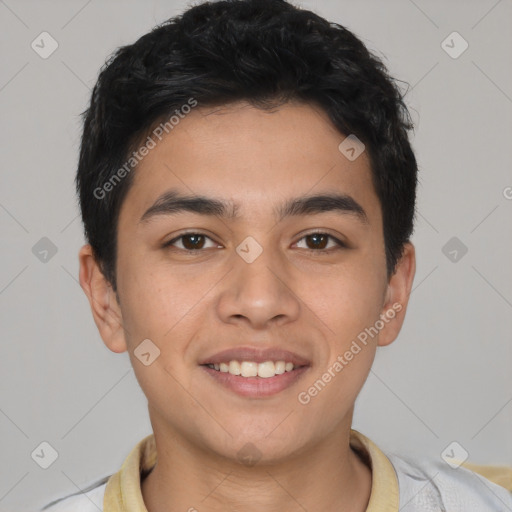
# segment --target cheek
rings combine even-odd
[[[151,261],[147,258],[134,257],[119,267],[119,283],[123,314],[130,335],[149,337],[153,336],[165,342],[165,338],[171,335],[174,326],[193,313],[194,307],[211,286],[206,276],[200,278],[184,267],[172,267],[160,261]]]
[[[325,338],[323,346],[326,348],[325,355],[314,370],[311,376],[301,389],[302,395],[298,396],[300,404],[306,404],[325,420],[324,428],[328,429],[334,426],[342,415],[347,414],[367,378],[374,360],[378,337],[371,328],[379,318],[380,310],[374,289],[362,288],[358,282],[345,281],[343,287],[333,288],[322,298],[329,311],[322,317],[329,330],[324,328]]]
[[[315,306],[310,306],[322,321],[321,325],[325,338],[324,345],[327,351],[320,365],[314,373],[312,384],[321,390],[324,384],[329,388],[317,404],[320,408],[323,399],[330,403],[338,403],[342,407],[355,399],[367,377],[374,359],[378,338],[378,330],[374,327],[380,316],[385,285],[382,272],[373,270],[369,262],[361,258],[358,262],[339,270],[327,279],[322,279],[322,291],[310,286],[310,297]],[[312,393],[319,392],[312,389]]]
[[[329,329],[327,331],[330,337],[334,337],[341,346],[349,340],[357,336],[361,331],[375,323],[381,313],[382,299],[385,289],[380,275],[371,273],[368,269],[355,265],[349,268],[344,268],[320,280],[313,280],[308,284],[306,294],[310,299],[310,304],[314,304],[314,311]]]

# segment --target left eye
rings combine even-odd
[[[346,247],[345,244],[336,238],[326,233],[316,232],[306,235],[298,241],[306,240],[306,245],[308,239],[312,241],[313,245],[313,248],[309,247],[306,247],[307,250],[316,251],[327,250],[326,244],[327,244],[329,239],[334,240],[334,246],[342,247]]]

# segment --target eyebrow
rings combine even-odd
[[[197,195],[182,195],[179,191],[172,189],[159,196],[152,206],[145,211],[139,222],[144,223],[157,216],[165,216],[177,214],[183,212],[190,212],[207,216],[217,216],[227,219],[239,219],[240,206],[233,202]],[[351,216],[363,224],[369,225],[368,217],[362,206],[353,198],[346,194],[330,193],[326,194],[304,196],[290,199],[274,210],[274,214],[279,222],[290,216],[301,216],[312,215],[332,211]]]

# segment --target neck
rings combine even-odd
[[[372,478],[371,471],[349,446],[350,426],[340,429],[314,446],[282,461],[264,465],[260,463],[250,466],[245,466],[217,455],[208,454],[189,444],[183,439],[155,436],[159,461],[142,483],[142,495],[148,512],[207,511],[243,510],[247,512],[266,510],[270,512],[286,510],[292,512],[332,512],[336,511],[365,512],[369,500]]]

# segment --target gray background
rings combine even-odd
[[[378,349],[375,365],[357,402],[354,426],[390,452],[438,457],[453,440],[459,442],[475,463],[512,465],[512,339],[512,187],[512,69],[512,0],[450,1],[402,0],[388,1],[350,1],[318,0],[299,3],[352,30],[383,57],[392,74],[412,85],[406,98],[417,127],[412,139],[420,165],[419,216],[413,240],[417,249],[417,273],[406,321],[400,336],[391,346]],[[2,463],[0,467],[0,511],[33,510],[55,498],[78,490],[117,470],[135,443],[151,432],[144,396],[137,383],[127,355],[110,353],[99,337],[85,296],[78,283],[78,250],[84,242],[73,185],[80,130],[79,113],[84,110],[101,65],[116,47],[132,42],[155,25],[187,7],[185,1],[28,1],[0,0],[0,41],[1,168],[0,213],[2,264],[0,270],[1,357],[0,432]],[[42,31],[48,31],[60,46],[48,59],[42,59],[30,46]],[[42,469],[30,456],[43,440],[57,449],[58,459],[47,469]],[[455,30],[470,44],[458,58],[449,57],[440,43]],[[43,237],[50,238],[58,251],[44,263],[35,256],[31,248]],[[443,252],[444,245],[456,236],[469,250],[454,263]]]

